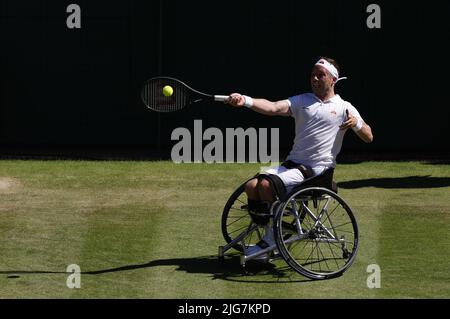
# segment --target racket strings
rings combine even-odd
[[[151,109],[160,112],[172,112],[177,111],[185,107],[188,102],[188,92],[186,88],[178,82],[167,79],[152,79],[147,82],[144,86],[142,93],[142,98],[145,104]],[[173,88],[173,94],[170,96],[165,96],[163,93],[163,88],[168,85]]]

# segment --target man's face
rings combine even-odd
[[[327,92],[332,89],[335,80],[334,79],[330,72],[327,71],[324,67],[317,65],[315,65],[312,70],[311,74],[311,78],[310,78],[312,90],[317,96],[321,96],[325,94]]]

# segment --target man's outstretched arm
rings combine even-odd
[[[235,107],[242,107],[246,106],[257,112],[265,115],[274,116],[291,116],[290,105],[288,100],[282,100],[274,102],[264,99],[253,99],[237,93],[230,94],[230,99],[226,103],[231,105]]]

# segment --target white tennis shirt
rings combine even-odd
[[[337,95],[325,102],[322,101],[312,93],[307,93],[288,98],[292,115],[295,120],[295,131],[296,133],[293,148],[286,159],[314,167],[320,166],[331,167],[336,167],[336,158],[341,149],[345,130],[340,130],[339,127],[346,119],[346,109],[356,118],[362,119],[359,113],[354,106]]]

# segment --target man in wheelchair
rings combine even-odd
[[[295,119],[295,137],[293,147],[284,163],[280,166],[268,170],[247,182],[245,186],[245,192],[248,198],[248,210],[254,223],[261,225],[267,225],[264,237],[255,245],[246,250],[244,254],[251,255],[273,244],[274,240],[272,228],[268,226],[271,206],[277,195],[289,193],[296,186],[300,185],[304,180],[320,174],[336,166],[336,158],[341,148],[345,132],[350,128],[366,143],[372,142],[373,138],[371,128],[364,121],[355,107],[335,93],[335,84],[343,78],[339,78],[339,65],[331,58],[321,57],[317,63],[313,66],[310,78],[312,93],[298,94],[287,99],[274,102],[263,99],[258,99],[236,93],[231,94],[227,103],[235,107],[247,107],[259,113],[271,116],[289,116]]]

